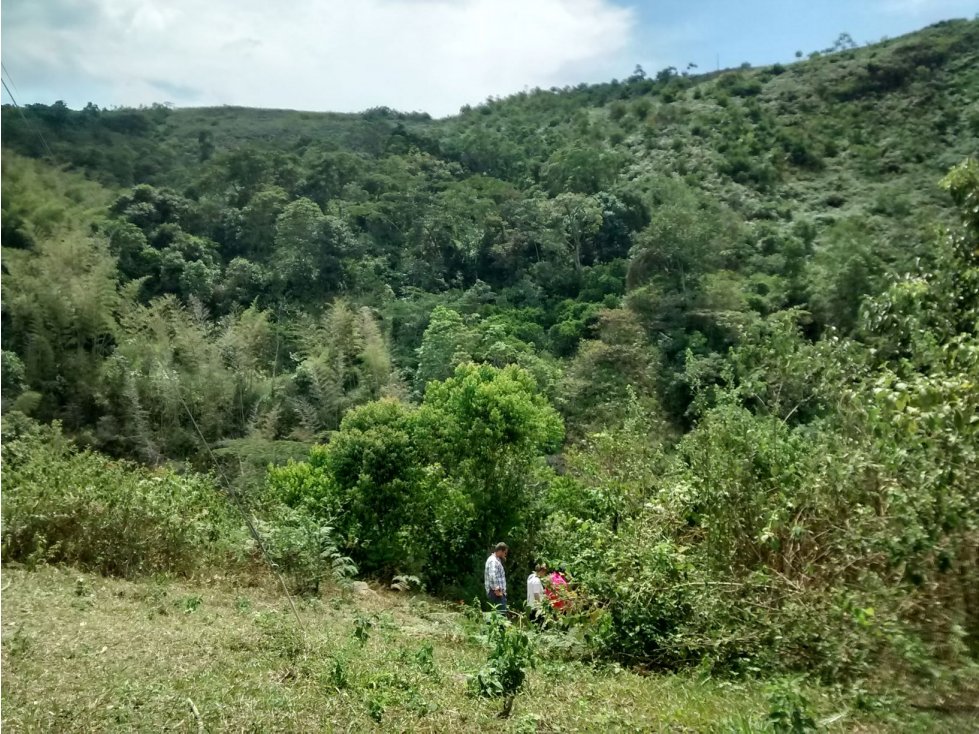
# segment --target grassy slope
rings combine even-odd
[[[563,652],[561,635],[541,637],[543,655],[509,722],[496,718],[501,704],[466,696],[466,675],[478,669],[487,654],[477,624],[445,603],[388,593],[345,595],[335,592],[299,607],[310,632],[305,650],[283,597],[262,581],[217,577],[190,582],[163,579],[132,582],[95,577],[68,570],[45,568],[33,572],[11,569],[4,571],[3,662],[3,726],[10,731],[196,731],[199,727],[188,699],[193,700],[206,731],[546,731],[762,731],[769,703],[763,683],[716,681],[706,677],[641,675],[614,667],[591,666]],[[974,713],[946,716],[884,707],[873,714],[853,712],[830,690],[807,690],[817,718],[831,719],[824,731],[973,731],[979,723]],[[372,622],[363,647],[354,635],[358,619]]]

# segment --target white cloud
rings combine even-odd
[[[167,0],[100,0],[79,4],[79,0],[58,0],[53,4],[6,0],[5,9],[3,59],[27,100],[46,95],[80,106],[94,90],[110,97],[91,100],[101,104],[144,104],[168,100],[179,105],[223,104],[345,111],[380,105],[441,115],[453,113],[462,105],[529,87],[576,83],[583,67],[595,70],[594,80],[626,75],[631,68],[627,55],[635,22],[634,12],[607,0],[300,0],[279,3],[256,0]],[[72,24],[59,21],[69,9],[77,18]]]

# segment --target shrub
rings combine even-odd
[[[748,97],[752,97],[758,95],[762,90],[762,85],[760,81],[755,78],[746,76],[742,73],[738,72],[730,72],[723,75],[718,82],[718,88],[726,91],[735,96]]]
[[[813,731],[817,729],[816,723],[809,711],[809,702],[799,690],[800,686],[794,682],[789,681],[772,687],[769,697],[769,707],[768,720],[776,734],[803,734],[808,731]]]
[[[526,633],[508,623],[501,617],[493,613],[488,620],[489,627],[488,638],[493,647],[486,663],[470,680],[470,691],[476,695],[487,697],[504,697],[504,707],[500,716],[504,718],[509,716],[516,696],[524,685],[527,673],[534,665],[534,651],[530,639]]]
[[[820,170],[825,166],[814,143],[810,137],[796,130],[786,129],[780,132],[778,138],[789,162],[796,166],[812,170]]]
[[[836,338],[812,345],[780,314],[734,350],[709,403],[696,402],[698,421],[658,471],[662,459],[631,451],[630,432],[617,435],[618,456],[604,451],[595,435],[592,461],[569,461],[571,478],[554,483],[549,500],[558,508],[541,537],[543,554],[568,559],[583,599],[591,601],[584,635],[610,656],[670,668],[699,664],[726,671],[805,670],[829,682],[846,680],[898,669],[922,672],[974,664],[977,635],[975,474],[978,352],[975,342],[975,236],[951,237],[947,258],[955,278],[944,281],[941,272],[899,283],[872,304],[867,313],[877,335],[876,350]],[[804,711],[782,697],[775,708],[784,726],[803,726]],[[979,175],[958,168],[959,197],[967,203]],[[901,357],[889,364],[879,360],[889,352]]]
[[[540,393],[531,373],[514,365],[500,369],[487,365],[460,365],[451,379],[429,382],[423,405],[418,409],[390,399],[373,402],[348,413],[329,445],[313,448],[308,464],[294,463],[269,471],[267,496],[273,509],[278,502],[305,511],[320,524],[337,527],[341,552],[348,553],[366,572],[384,575],[415,574],[437,590],[441,585],[474,579],[490,544],[504,537],[514,546],[514,562],[529,561],[527,539],[532,533],[534,488],[540,477],[540,457],[559,446],[564,432],[560,417]]]
[[[290,579],[294,592],[305,595],[314,595],[318,593],[322,582],[326,580],[342,584],[346,583],[358,572],[355,563],[341,553],[334,538],[333,528],[323,524],[312,515],[302,510],[281,506],[272,519],[260,523],[264,545],[270,561]]]
[[[245,532],[233,508],[208,476],[180,475],[168,470],[150,470],[110,459],[97,453],[79,450],[62,435],[59,423],[44,427],[14,412],[5,417],[3,428],[4,460],[4,493],[2,544],[4,560],[32,564],[40,562],[64,562],[104,574],[126,576],[151,572],[188,573],[214,561],[225,561],[245,548]]]

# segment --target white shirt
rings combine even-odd
[[[536,573],[532,573],[527,580],[527,604],[528,608],[535,609],[539,607],[540,602],[544,595],[543,586],[541,580]]]

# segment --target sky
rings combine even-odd
[[[978,0],[525,0],[3,0],[0,16],[0,55],[3,61],[3,102],[46,103],[62,100],[76,110],[91,101],[102,107],[171,104],[178,107],[224,105],[346,112],[386,106],[405,111],[425,111],[437,117],[455,114],[461,106],[529,89],[606,81],[629,76],[638,63],[650,74],[670,65],[682,69],[693,63],[700,70],[793,61],[796,53],[828,48],[843,31],[861,44],[901,35],[945,19],[978,16]]]

